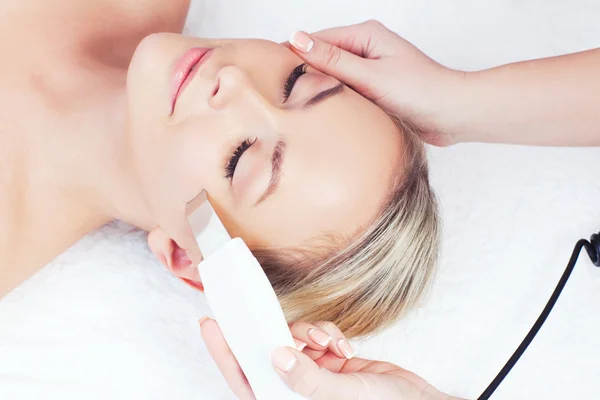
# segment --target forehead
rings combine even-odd
[[[396,177],[401,173],[403,141],[397,127],[381,109],[346,87],[343,93],[314,108],[286,113],[277,118],[277,128],[287,143],[280,187],[268,200],[251,210],[247,210],[239,222],[245,239],[257,245],[277,247],[297,246],[324,235],[351,236],[372,222],[378,215]]]

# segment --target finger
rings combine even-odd
[[[326,74],[334,77],[354,88],[360,92],[364,90],[368,90],[368,83],[372,77],[370,70],[370,61],[362,58],[338,47],[322,40],[311,36],[304,32],[298,32],[294,33],[290,41],[291,47],[299,57],[312,66]]]
[[[307,348],[314,350],[323,350],[327,349],[329,344],[332,340],[332,338],[329,334],[313,324],[302,322],[295,322],[289,325],[293,338],[304,342],[307,344]]]
[[[312,36],[354,54],[364,58],[374,59],[385,57],[392,55],[396,35],[379,22],[374,20],[348,26],[327,29],[312,33]]]
[[[306,348],[307,344],[307,343],[304,342],[295,338],[294,339],[295,345],[297,350],[302,351]]]
[[[210,319],[203,319],[199,322],[201,329],[201,334],[211,355],[225,379],[231,389],[238,398],[242,400],[255,400],[255,397],[246,378],[241,369],[238,363],[226,342],[219,327],[215,321]]]
[[[355,360],[357,360],[357,357],[350,360],[336,356],[333,352],[328,352],[320,357],[314,360],[319,367],[325,368],[330,371],[335,373],[342,372],[346,366]],[[308,351],[303,353],[307,355],[311,358],[310,351]]]
[[[324,368],[320,368],[314,361],[304,354],[294,349],[285,347],[287,348],[279,348],[274,351],[272,357],[273,366],[287,386],[297,393],[306,398],[314,400],[331,399],[356,399],[360,392],[359,381],[349,375],[334,373]]]
[[[307,345],[305,353],[315,360],[322,356],[328,350],[334,353],[337,357],[344,358],[351,358],[354,354],[353,350],[347,346],[348,342],[343,334],[334,323],[320,322],[315,324],[311,324],[303,322],[295,322],[290,325],[290,330],[295,338],[305,342]]]
[[[297,343],[296,348],[308,355],[311,359],[316,360],[323,356],[328,351],[328,346],[332,339],[328,334],[314,325],[303,322],[295,322],[288,325],[296,343],[299,341],[305,344],[304,349],[299,349]]]
[[[329,345],[329,349],[335,354],[339,357],[342,357],[348,359],[352,359],[356,355],[356,351],[352,346],[349,341],[338,327],[334,323],[326,321],[322,321],[314,324],[317,326],[328,334],[333,338]]]

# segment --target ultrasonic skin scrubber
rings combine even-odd
[[[230,237],[208,200],[205,200],[188,218],[204,259],[198,266],[208,303],[227,343],[235,356],[248,380],[257,400],[295,400],[304,398],[293,392],[285,385],[272,366],[271,353],[276,348],[286,346],[295,348],[295,344],[280,304],[274,291],[261,266],[242,239]]]

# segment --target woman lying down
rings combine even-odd
[[[308,66],[286,46],[263,40],[212,40],[180,36],[189,1],[92,0],[28,1],[9,0],[0,4],[2,53],[12,55],[2,63],[0,131],[0,297],[9,292],[90,231],[116,218],[148,231],[149,246],[160,261],[176,275],[201,291],[201,279],[168,224],[179,217],[163,213],[167,202],[184,205],[205,189],[231,235],[242,237],[258,258],[276,291],[289,321],[333,321],[349,337],[368,334],[391,323],[419,300],[433,274],[437,251],[438,225],[435,197],[430,187],[424,150],[416,132],[337,80]]]

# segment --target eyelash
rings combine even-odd
[[[226,165],[225,170],[225,177],[231,181],[234,175],[238,163],[242,155],[256,142],[256,138],[253,139],[247,138],[236,148]],[[307,72],[308,65],[305,63],[294,68],[288,77],[284,85],[284,102],[287,101],[298,79]]]
[[[298,79],[307,72],[308,65],[305,63],[298,66],[292,71],[288,77],[284,86],[283,102],[285,103],[288,99]]]
[[[252,139],[248,138],[241,143],[233,153],[226,165],[225,170],[226,174],[225,177],[231,181],[233,177],[238,163],[242,155],[256,142],[256,138]]]

